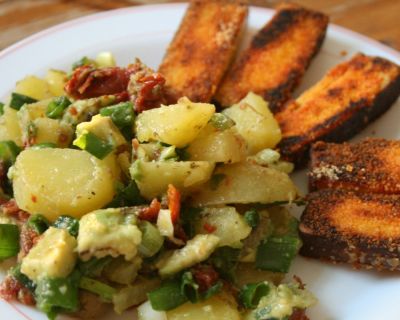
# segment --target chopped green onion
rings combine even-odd
[[[57,97],[53,99],[52,100],[47,106],[46,115],[48,118],[55,119],[61,118],[63,114],[65,109],[71,104],[71,102],[67,97],[63,96],[59,97]]]
[[[120,182],[117,186],[116,194],[114,199],[106,206],[110,208],[123,207],[133,206],[147,203],[145,199],[142,197],[135,181],[131,180],[127,186],[125,186]]]
[[[21,151],[21,148],[16,145],[14,141],[9,140],[7,141],[0,141],[0,159],[8,166],[9,166],[15,163],[16,158]]]
[[[129,170],[132,179],[133,179],[136,181],[140,181],[143,177],[142,171],[141,168],[141,160],[136,160],[131,166]]]
[[[50,319],[55,319],[57,313],[64,310],[70,312],[77,311],[79,307],[79,300],[78,289],[80,274],[76,271],[66,278],[42,278],[38,280],[35,292],[35,296],[38,308],[47,314]]]
[[[133,123],[134,119],[134,117],[133,106],[131,102],[123,102],[116,105],[111,106],[100,109],[100,115],[105,116],[109,116],[113,122],[117,127],[121,129],[125,127],[131,127]]]
[[[5,104],[1,102],[0,103],[0,116],[4,114],[4,108]]]
[[[16,265],[9,270],[9,275],[11,276],[19,282],[26,288],[33,293],[35,293],[34,292],[36,288],[36,284],[31,280],[24,274],[21,271],[21,265],[20,263]]]
[[[34,230],[35,231],[39,234],[41,234],[45,232],[48,228],[50,224],[49,222],[43,215],[39,214],[35,214],[30,216],[27,222],[27,226]]]
[[[166,311],[171,310],[187,302],[187,297],[182,293],[181,288],[181,282],[178,278],[174,280],[168,280],[163,282],[160,287],[148,293],[148,297],[150,302],[153,309],[159,311]]]
[[[33,103],[38,101],[38,100],[28,96],[21,94],[13,92],[11,95],[10,107],[16,110],[19,110],[24,104],[28,104]]]
[[[142,240],[138,248],[139,252],[146,257],[151,257],[155,255],[163,246],[164,238],[160,233],[157,227],[151,223],[147,221],[140,221],[139,227],[142,233]]]
[[[82,274],[83,275],[89,277],[100,277],[105,267],[109,264],[110,264],[113,258],[109,256],[100,259],[94,258],[84,262],[84,261],[79,260],[78,265],[79,270]]]
[[[244,215],[244,217],[246,221],[250,227],[254,228],[258,226],[260,220],[260,216],[258,212],[254,209],[248,211],[246,211]]]
[[[17,226],[13,224],[0,224],[0,261],[17,255],[20,249],[19,244],[19,230]]]
[[[206,300],[212,296],[218,293],[222,290],[223,286],[223,282],[222,281],[218,281],[218,282],[207,290],[203,295],[203,299]]]
[[[185,232],[189,238],[193,238],[195,236],[196,232],[196,223],[197,221],[200,217],[200,213],[202,212],[202,208],[190,207],[182,207],[180,217],[182,221],[182,225]]]
[[[258,282],[260,283],[248,284],[244,285],[239,294],[239,298],[241,301],[244,307],[248,309],[253,309],[257,307],[262,297],[266,296],[268,293],[270,289],[267,283],[263,282]]]
[[[220,130],[225,130],[230,128],[235,125],[235,123],[231,118],[224,114],[220,113],[217,113],[213,114],[210,120],[210,124],[211,124],[216,128]]]
[[[32,145],[30,148],[33,149],[40,149],[51,148],[55,148],[58,146],[54,143],[48,142],[43,142],[45,143],[40,143]]]
[[[72,68],[72,70],[78,69],[77,68],[82,66],[91,65],[96,66],[96,62],[94,60],[87,58],[89,57],[84,56],[79,60],[73,63]]]
[[[182,294],[186,296],[190,302],[195,303],[199,301],[200,299],[199,286],[195,281],[191,272],[187,271],[187,272],[183,273],[182,278],[181,288]]]
[[[108,302],[112,302],[113,296],[117,291],[116,289],[104,283],[97,280],[91,279],[86,277],[82,277],[80,280],[79,284],[79,288],[86,290],[99,296],[103,301]]]
[[[298,236],[286,235],[284,236],[272,236],[268,238],[261,242],[257,249],[256,258],[256,267],[263,270],[267,270],[275,272],[282,272],[287,273],[289,270],[292,261],[297,254],[301,246],[301,241]]]
[[[61,229],[66,229],[72,236],[77,237],[79,230],[79,220],[76,219],[72,217],[64,215],[58,217],[54,223],[54,227]]]
[[[96,157],[100,159],[104,159],[113,149],[113,146],[104,140],[101,139],[94,134],[90,132],[86,132],[78,137],[78,138],[74,140],[73,144],[83,150],[85,150],[90,153]]]

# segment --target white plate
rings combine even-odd
[[[132,61],[134,57],[138,57],[155,69],[161,60],[166,48],[178,26],[186,6],[182,3],[150,6],[135,7],[96,14],[62,24],[39,33],[0,52],[0,67],[2,78],[0,85],[0,97],[5,97],[12,89],[15,82],[28,74],[43,75],[49,67],[69,69],[72,62],[85,55],[93,56],[100,51],[109,50],[114,52],[120,65],[125,65]],[[341,319],[339,320],[374,319],[396,320],[400,318],[400,304],[397,299],[400,288],[400,277],[396,274],[387,274],[370,271],[356,271],[344,265],[331,265],[298,257],[292,269],[292,273],[300,276],[319,299],[319,304],[307,312],[313,320]],[[329,68],[359,51],[368,54],[382,56],[400,64],[400,53],[365,37],[340,27],[331,25],[321,51],[313,62],[297,92],[301,92],[320,79]],[[398,123],[400,116],[400,100],[391,109],[356,138],[363,136],[377,136],[389,138],[400,138],[400,127]],[[10,304],[0,300],[0,319],[46,319],[44,315],[34,309],[15,303]],[[245,43],[249,41],[251,35],[264,24],[273,14],[272,10],[251,7],[247,37]],[[299,186],[306,192],[306,183],[305,172],[297,172],[294,177]],[[118,319],[133,319],[131,313],[123,316]],[[111,314],[107,319],[118,318]]]

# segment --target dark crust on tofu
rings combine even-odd
[[[312,193],[308,197],[309,201],[302,215],[299,230],[303,245],[299,253],[305,256],[335,262],[349,263],[356,267],[373,268],[379,270],[400,270],[400,197],[396,195],[384,195],[357,193],[341,190],[327,189]],[[390,225],[391,230],[384,229]]]
[[[248,92],[252,91],[262,96],[269,102],[269,106],[272,111],[276,112],[282,108],[284,104],[291,96],[291,94],[298,85],[304,73],[308,67],[312,59],[318,52],[324,40],[329,18],[320,12],[310,10],[293,4],[286,4],[278,7],[278,11],[273,17],[253,38],[249,48],[244,52],[225,76],[220,88],[215,98],[220,105],[225,106],[229,106],[243,98]],[[301,28],[301,24],[308,21],[313,23],[312,30],[303,30],[309,38],[307,44],[296,52],[292,58],[280,57],[281,61],[275,61],[276,65],[280,65],[280,70],[274,78],[262,79],[269,71],[267,66],[257,62],[253,61],[253,57],[262,54],[266,56],[270,53],[276,50],[280,50],[284,45],[293,40],[287,37],[295,30]],[[249,66],[253,74],[260,73],[259,82],[264,87],[254,87],[248,80],[248,75],[244,70]]]
[[[235,54],[243,30],[246,24],[248,12],[248,6],[241,0],[212,0],[208,1],[192,0],[168,49],[158,70],[166,79],[166,88],[169,103],[174,103],[181,97],[186,96],[191,100],[197,102],[209,102],[215,93],[222,78]]]
[[[309,178],[309,190],[312,191],[329,188],[340,189],[344,189],[356,191],[386,194],[400,194],[400,141],[393,141],[382,139],[375,139],[369,138],[360,142],[354,143],[346,143],[340,144],[328,143],[320,141],[314,144],[311,149],[311,158]]]
[[[371,122],[387,111],[396,100],[400,93],[400,68],[390,61],[377,57],[369,57],[374,65],[380,67],[382,72],[386,72],[390,67],[397,68],[397,76],[384,88],[380,92],[376,92],[374,98],[361,98],[357,101],[352,101],[338,113],[325,120],[320,119],[308,110],[308,115],[310,118],[314,117],[315,124],[311,129],[301,135],[285,135],[285,111],[290,109],[290,104],[281,113],[277,115],[282,130],[283,138],[278,146],[284,159],[294,162],[297,168],[305,166],[309,158],[310,145],[314,142],[320,140],[328,142],[342,142],[348,140],[367,126]],[[340,87],[327,91],[327,96],[337,97],[343,95]],[[355,68],[362,68],[362,66],[357,66],[358,61],[358,57],[367,57],[363,55],[359,54],[347,63]],[[293,121],[291,125],[297,125]],[[290,110],[287,114],[290,116]],[[318,104],[317,100],[314,104]],[[296,105],[296,102],[291,103]]]

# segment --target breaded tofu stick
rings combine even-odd
[[[309,179],[309,189],[311,191],[329,188],[340,189],[344,189],[369,193],[392,194],[400,194],[400,141],[393,141],[382,139],[376,139],[369,138],[360,142],[336,144],[319,141],[312,146],[310,154],[311,160]]]
[[[304,165],[308,157],[308,152],[312,143],[319,140],[337,142],[345,141],[357,133],[373,120],[385,112],[394,102],[400,94],[400,67],[385,59],[378,57],[372,57],[357,53],[352,59],[338,65],[332,69],[315,85],[306,91],[297,99],[291,102],[280,112],[276,116],[282,130],[282,140],[279,146],[281,153],[285,159],[293,161],[297,166]]]
[[[179,97],[187,96],[190,100],[198,102],[209,102],[214,94],[235,53],[239,40],[241,32],[246,23],[248,12],[248,7],[239,1],[229,0],[193,0],[190,4],[175,36],[167,51],[158,71],[165,76],[170,103],[175,102]]]
[[[269,103],[269,108],[276,113],[290,97],[292,92],[296,88],[312,59],[319,49],[324,39],[329,17],[319,12],[309,10],[293,4],[285,4],[280,6],[274,16],[253,38],[249,48],[243,52],[238,60],[224,77],[223,81],[217,92],[215,99],[223,106],[229,106],[239,101],[251,91],[264,97]]]
[[[303,243],[300,253],[305,256],[329,261],[350,263],[355,267],[373,268],[379,270],[400,270],[400,254],[399,250],[400,244],[400,195],[386,195],[357,193],[341,190],[326,189],[321,191],[309,194],[308,204],[301,218],[299,230]]]

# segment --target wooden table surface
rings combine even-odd
[[[165,0],[158,1],[116,0],[0,0],[0,50],[34,33],[56,24],[82,16],[101,11],[130,6],[142,3],[178,2]],[[400,51],[400,0],[294,0],[299,4],[322,11],[330,16],[332,22],[363,34],[386,44]],[[280,1],[272,0],[250,0],[250,4],[267,7],[273,7]]]

